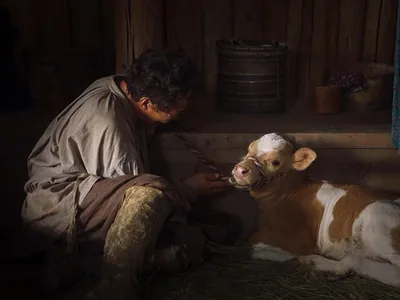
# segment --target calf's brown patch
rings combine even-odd
[[[271,201],[259,197],[257,201],[260,213],[259,214],[258,231],[251,237],[250,242],[253,245],[258,243],[262,243],[285,250],[294,255],[305,255],[314,253],[316,247],[318,231],[324,209],[321,203],[316,199],[316,194],[322,184],[319,182],[306,182],[300,188],[282,195],[280,199],[275,199]]]
[[[380,194],[357,186],[349,185],[337,185],[331,184],[336,188],[346,191],[346,194],[338,200],[332,211],[333,218],[329,227],[329,237],[332,242],[336,242],[348,238],[352,237],[352,229],[354,221],[358,218],[360,214],[369,204],[374,202],[378,199],[385,199],[380,197]]]

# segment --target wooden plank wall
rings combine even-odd
[[[220,38],[233,37],[255,39],[272,39],[286,42],[290,49],[289,62],[290,106],[299,98],[302,107],[307,107],[311,102],[315,86],[322,84],[328,71],[334,69],[339,65],[359,61],[393,63],[394,43],[397,0],[220,0],[216,1],[208,0],[189,1],[185,0],[164,0],[166,47],[177,48],[182,47],[195,62],[201,71],[205,90],[209,93],[215,93],[217,82],[217,55],[215,43]]]
[[[109,75],[115,72],[115,54],[113,2],[108,0],[0,0],[0,5],[9,9],[12,24],[19,29],[19,37],[16,47],[15,55],[21,74],[26,75],[32,94],[38,102],[35,109],[17,113],[1,114],[0,119],[0,134],[4,145],[0,154],[3,169],[7,170],[0,178],[5,188],[0,206],[0,239],[10,235],[18,227],[21,204],[24,198],[23,185],[27,178],[26,159],[34,144],[55,114],[59,112],[94,80],[104,75]]]
[[[19,29],[19,37],[16,49],[16,59],[21,72],[29,83],[30,89],[33,96],[40,104],[41,108],[59,111],[83,90],[86,86],[99,77],[112,74],[115,70],[115,31],[113,10],[114,6],[112,1],[106,0],[15,0],[0,0],[0,5],[5,6],[10,11],[11,21]]]
[[[52,99],[58,95],[65,98],[58,102],[67,103],[93,79],[116,71],[120,71],[146,48],[166,46],[173,49],[182,48],[194,60],[202,75],[201,86],[207,93],[216,94],[218,62],[215,42],[220,38],[233,37],[256,39],[274,39],[288,43],[290,50],[288,60],[289,98],[291,107],[297,100],[304,108],[310,104],[315,86],[321,84],[327,72],[341,64],[360,60],[364,61],[393,63],[393,55],[397,0],[220,0],[216,1],[206,0],[189,1],[185,0],[87,0],[83,1],[73,0],[0,0],[0,4],[4,4],[10,8],[13,23],[18,26],[21,34],[17,49],[20,65],[31,81],[32,92],[38,98]],[[53,105],[54,100],[42,100],[47,105]]]

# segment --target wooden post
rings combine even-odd
[[[131,6],[133,26],[134,48],[134,54],[136,58],[144,51],[149,48],[159,48],[165,46],[165,33],[164,16],[165,12],[163,0],[131,0]]]
[[[164,9],[163,0],[118,0],[114,1],[115,9],[116,51],[116,72],[123,72],[133,61],[137,57],[145,50],[149,48],[157,48],[165,46],[164,23]]]
[[[133,60],[133,37],[132,32],[131,19],[130,4],[131,0],[116,0],[114,3],[115,6],[114,11],[115,27],[116,59],[116,72],[119,73],[123,72],[126,68]]]

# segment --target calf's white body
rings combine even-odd
[[[316,152],[306,147],[295,150],[293,144],[280,135],[273,133],[265,135],[249,145],[248,154],[233,168],[231,181],[239,188],[247,187],[257,203],[259,211],[258,229],[249,240],[253,247],[252,256],[255,259],[281,261],[296,259],[301,263],[310,264],[317,270],[342,274],[353,271],[365,277],[374,279],[386,284],[400,287],[400,198],[394,195],[374,191],[351,185],[339,185],[327,182],[310,180],[304,172],[316,158]]]

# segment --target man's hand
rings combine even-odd
[[[200,196],[209,196],[221,193],[227,191],[231,186],[228,181],[220,180],[218,174],[212,173],[198,173],[193,176],[189,179],[196,188]]]

